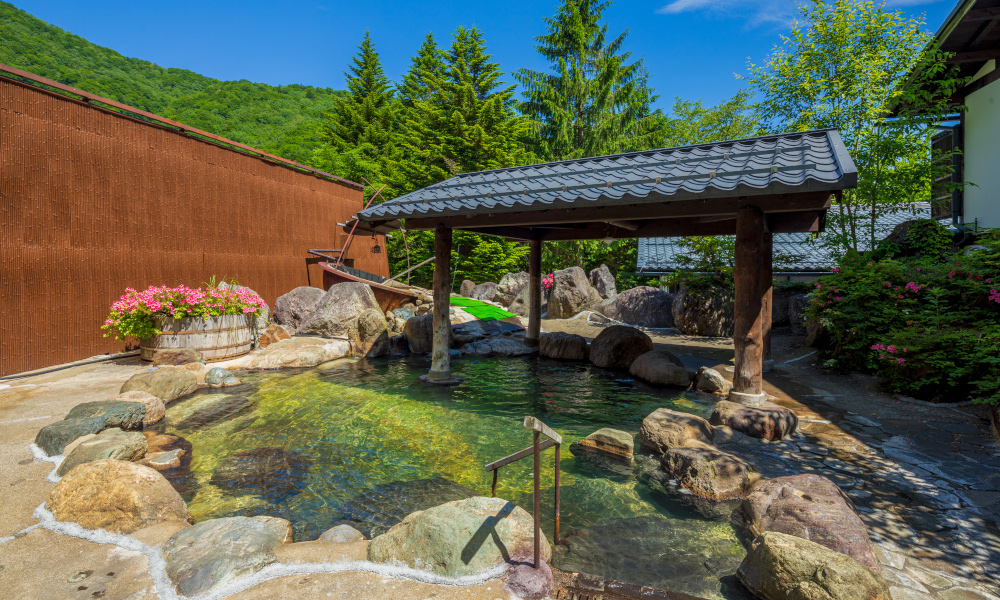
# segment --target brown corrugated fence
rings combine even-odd
[[[104,337],[100,327],[111,303],[128,287],[141,288],[160,284],[199,286],[212,277],[234,279],[260,293],[271,307],[278,296],[299,285],[322,286],[321,270],[305,251],[310,248],[341,248],[346,236],[337,225],[362,208],[361,189],[233,150],[14,81],[0,78],[0,325],[0,376],[126,349],[126,345]],[[356,268],[388,276],[385,253],[372,254],[372,238],[355,238],[349,253]]]

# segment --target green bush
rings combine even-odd
[[[981,247],[966,254],[941,254],[945,242],[932,226],[915,227],[903,245],[923,248],[924,252],[912,257],[899,256],[900,249],[883,247],[874,253],[846,255],[834,274],[816,283],[806,317],[821,323],[825,331],[825,366],[840,371],[859,371],[879,374],[886,390],[929,400],[955,402],[972,398],[982,402],[1000,402],[1000,237],[995,232],[982,235]]]

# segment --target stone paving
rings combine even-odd
[[[890,585],[894,600],[925,599],[953,600],[1000,599],[1000,451],[987,423],[973,415],[938,406],[928,407],[896,399],[879,397],[881,410],[873,408],[870,412],[891,414],[897,418],[869,417],[837,406],[839,399],[849,395],[835,390],[836,379],[826,383],[831,388],[815,394],[797,394],[805,403],[780,390],[797,374],[812,383],[818,375],[809,365],[784,368],[769,376],[768,392],[799,415],[800,431],[785,442],[740,447],[740,454],[767,478],[796,473],[815,473],[831,479],[852,498],[874,541],[883,576]],[[852,383],[853,377],[842,379],[841,386]],[[867,397],[885,396],[873,391]]]

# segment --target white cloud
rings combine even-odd
[[[656,11],[660,14],[676,14],[698,12],[724,18],[737,18],[746,20],[748,28],[767,24],[789,24],[799,15],[798,6],[802,4],[802,0],[673,0]],[[925,5],[941,2],[945,0],[886,0],[886,6],[890,8]]]

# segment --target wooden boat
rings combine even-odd
[[[387,278],[360,270],[328,262],[320,262],[319,264],[323,269],[323,288],[328,289],[335,284],[350,282],[357,282],[364,283],[370,286],[383,312],[390,311],[397,308],[401,308],[405,303],[415,303],[418,293],[406,287],[399,288],[384,284]]]

